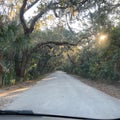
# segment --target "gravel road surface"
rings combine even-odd
[[[114,98],[102,92],[83,83],[79,80],[63,72],[59,71],[56,72],[51,74],[45,78],[41,81],[40,81],[35,85],[28,90],[24,92],[18,97],[10,104],[3,109],[14,110],[33,110],[33,112],[38,113],[56,114],[61,115],[76,116],[83,117],[96,118],[109,119],[116,118],[120,118],[120,100],[116,98]]]

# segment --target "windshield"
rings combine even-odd
[[[78,117],[102,119],[111,119],[120,118],[120,18],[119,14],[120,10],[120,1],[118,0],[78,0],[20,0],[1,0],[0,3],[0,110],[21,111],[31,111],[37,114],[45,114]]]

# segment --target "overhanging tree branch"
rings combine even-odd
[[[41,47],[51,45],[64,46],[62,45],[67,46],[77,46],[77,44],[66,42],[59,42],[50,41],[46,42],[40,43],[33,48],[30,52],[30,53],[34,53],[38,51]]]
[[[62,6],[59,2],[55,2],[51,1],[51,2],[47,4],[49,5],[46,5],[44,9],[39,12],[33,19],[31,22],[30,27],[28,27],[24,18],[24,13],[27,12],[25,11],[29,9],[36,4],[39,0],[36,0],[32,3],[31,3],[30,7],[29,5],[27,9],[27,4],[28,0],[23,0],[23,2],[22,6],[20,10],[20,20],[24,30],[24,34],[27,35],[31,34],[33,32],[34,28],[35,25],[38,20],[46,13],[48,12],[46,11],[53,10],[55,14],[58,14],[54,11],[57,9],[62,10],[67,8],[71,6],[69,4],[70,2],[72,6],[72,1],[67,2],[66,1],[65,6]],[[79,7],[86,3],[86,2],[90,0],[82,0],[80,3],[76,3],[76,5],[79,4]],[[55,16],[60,17],[58,15]]]
[[[41,0],[36,0],[33,2],[28,6],[27,5],[27,10],[28,10],[34,6],[38,1],[39,1]]]
[[[39,18],[41,18],[43,14],[44,14],[49,10],[50,4],[49,5],[45,7],[45,9],[41,11],[38,15],[36,15],[32,21],[29,29],[29,33],[33,33],[32,32],[34,29],[34,27]]]
[[[25,8],[27,4],[27,1],[29,0],[23,0],[23,2],[22,6],[20,10],[20,20],[24,30],[25,35],[26,34],[28,30],[29,30],[27,26],[24,18]]]
[[[51,4],[51,1],[43,10],[39,11],[41,12],[37,14],[33,19],[31,23],[29,28],[27,27],[24,17],[25,10],[27,5],[27,1],[29,0],[23,0],[23,4],[20,10],[20,20],[24,30],[24,34],[27,35],[31,34],[33,32],[34,28],[35,25],[39,18],[41,18],[43,14],[45,14],[48,10],[52,9],[50,8]],[[35,3],[39,2],[36,0],[36,1],[32,3],[34,4],[31,4],[31,8]]]

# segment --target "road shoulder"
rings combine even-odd
[[[110,83],[108,84],[104,82],[100,81],[96,81],[84,78],[76,75],[71,75],[76,78],[82,82],[86,84],[99,90],[113,97],[120,99],[120,84],[114,84]]]

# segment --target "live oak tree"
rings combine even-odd
[[[70,14],[73,14],[75,8],[76,11],[79,10],[80,7],[84,5],[89,1],[87,0],[79,1],[73,2],[75,1],[60,1],[62,0],[58,1],[41,1],[37,0],[33,1],[32,2],[27,0],[23,0],[22,7],[21,5],[20,12],[20,21],[23,27],[24,32],[24,36],[28,39],[29,39],[30,35],[34,30],[35,25],[39,19],[41,19],[48,11],[52,10],[54,13],[56,17],[60,17],[61,12],[63,12],[63,14],[66,9],[71,9],[68,12],[72,10],[72,13]],[[30,52],[35,52],[36,50],[37,49],[41,47],[41,46],[50,45],[48,44],[61,45],[76,45],[71,43],[65,42],[59,42],[50,41],[46,42],[43,42],[36,45],[35,48],[34,48],[30,51],[26,47],[22,52],[22,56],[20,64],[18,61],[19,59],[19,53],[16,53],[15,58],[15,66],[16,76],[21,77],[19,78],[24,78],[25,74],[26,66],[27,68],[27,63],[31,53]],[[24,17],[25,12],[28,10],[38,2],[40,2],[39,5],[39,10],[37,14],[37,15],[34,16],[36,17],[33,17],[29,24],[27,22]],[[28,3],[30,4],[27,4]],[[66,13],[67,15],[67,12]]]

